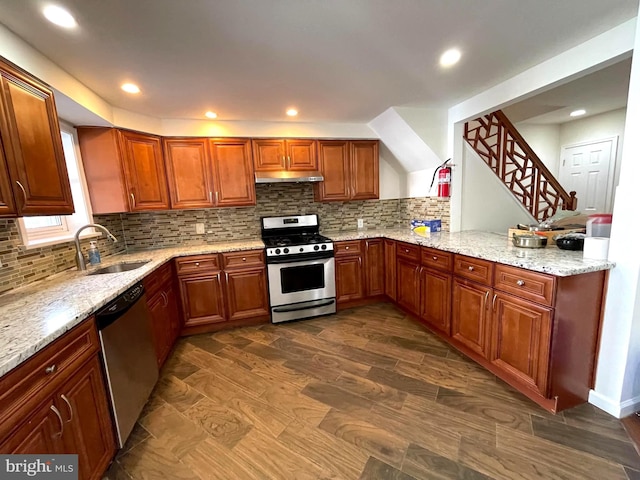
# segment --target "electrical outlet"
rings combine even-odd
[[[204,223],[196,223],[195,226],[196,234],[204,234],[205,232],[205,230]]]
[[[362,219],[357,219],[357,228],[364,228],[364,220]]]

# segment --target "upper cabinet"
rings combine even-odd
[[[49,87],[13,65],[0,59],[0,177],[0,216],[57,215],[72,214],[74,210],[71,192],[62,145],[59,124],[52,91]]]
[[[318,171],[317,148],[317,144],[316,140],[308,139],[253,139],[252,144],[255,171],[260,172],[285,170],[294,171]]]
[[[151,210],[169,209],[169,198],[160,137],[134,132],[102,127],[78,127],[78,135],[85,173],[93,211],[95,214]]]
[[[256,205],[256,200],[250,140],[229,138],[220,139],[196,138],[164,138],[164,144],[172,208],[177,209]]]
[[[316,184],[314,192],[316,201],[340,201],[374,199],[379,198],[379,163],[378,140],[360,140],[356,141],[338,140],[319,140],[318,145],[319,168],[325,180]]]

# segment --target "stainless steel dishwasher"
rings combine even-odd
[[[123,446],[131,432],[158,379],[158,370],[152,338],[149,313],[147,308],[143,285],[140,283],[128,290],[96,313],[96,320],[101,341],[103,361],[106,372],[111,402],[116,423],[119,446]]]

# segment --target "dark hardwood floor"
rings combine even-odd
[[[456,352],[388,303],[348,310],[333,316],[287,324],[261,326],[181,339],[161,373],[161,378],[132,435],[107,474],[109,479],[398,479],[573,479],[624,480],[640,478],[640,459],[620,421],[586,404],[553,416],[480,367]]]

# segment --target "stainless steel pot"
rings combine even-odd
[[[532,225],[521,224],[517,224],[517,228],[522,230],[535,231],[550,231],[553,229],[550,227],[541,225],[537,225],[531,224]]]
[[[512,240],[514,246],[522,248],[542,248],[546,247],[548,241],[547,237],[542,236],[534,234],[517,234],[513,233]]]

